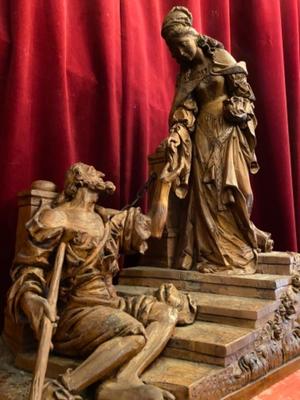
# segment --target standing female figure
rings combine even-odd
[[[180,72],[177,80],[176,91],[169,118],[169,135],[165,143],[167,161],[160,177],[160,184],[173,188],[178,198],[185,198],[186,206],[181,219],[176,257],[174,267],[182,269],[197,269],[202,272],[211,272],[223,270],[246,273],[254,273],[258,251],[271,251],[273,242],[268,234],[256,228],[250,219],[253,201],[249,173],[256,173],[259,169],[255,154],[255,128],[257,124],[254,112],[254,95],[247,81],[247,70],[244,62],[237,62],[223,47],[221,43],[209,37],[199,34],[192,26],[192,15],[185,7],[174,7],[165,17],[162,28],[162,34],[173,56],[180,65]],[[155,220],[157,202],[152,211]],[[166,194],[166,190],[162,190],[160,201]]]

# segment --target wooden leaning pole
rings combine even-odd
[[[51,344],[53,329],[53,324],[46,315],[43,318],[41,335],[35,364],[35,368],[29,396],[29,400],[41,400],[46,373]],[[59,291],[59,288],[66,247],[66,242],[62,241],[58,248],[54,265],[53,274],[51,281],[47,300],[51,309],[56,309]]]

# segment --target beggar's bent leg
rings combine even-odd
[[[125,362],[129,360],[137,354],[144,346],[146,341],[143,335],[132,335],[130,336],[114,338],[98,346],[98,348],[81,364],[74,370],[70,372],[68,371],[62,376],[62,380],[67,389],[71,392],[77,393],[86,388],[90,385],[98,381],[108,377],[119,367]]]

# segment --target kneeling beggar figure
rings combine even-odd
[[[42,399],[80,399],[79,395],[82,390],[97,382],[101,383],[96,394],[97,399],[150,400],[174,399],[173,395],[157,387],[144,384],[140,377],[143,372],[164,348],[173,331],[176,324],[192,323],[195,316],[195,309],[188,296],[180,293],[171,285],[165,284],[152,296],[145,295],[121,298],[116,293],[111,279],[119,271],[118,262],[119,253],[133,251],[144,252],[147,247],[146,240],[150,234],[150,219],[137,208],[131,208],[121,211],[102,208],[98,203],[100,193],[114,191],[114,184],[103,180],[104,174],[83,163],[76,163],[67,171],[64,189],[52,205],[42,206],[27,224],[28,239],[16,256],[12,270],[13,284],[8,294],[8,311],[17,320],[27,317],[36,336],[40,341],[42,320],[50,320],[56,328],[52,339],[54,351],[58,354],[84,359],[75,370],[67,370],[58,380],[48,380],[43,389]],[[54,279],[53,267],[57,250],[62,242],[66,245],[61,255],[62,269],[60,278],[57,308],[47,301],[49,282]]]
[[[162,35],[173,56],[180,65],[175,94],[169,118],[169,135],[162,145],[165,149],[166,162],[158,181],[151,210],[153,236],[161,237],[167,211],[175,207],[168,195],[171,188],[183,204],[175,259],[173,267],[180,269],[195,269],[201,272],[231,271],[237,273],[255,273],[257,253],[261,251],[271,251],[273,244],[270,235],[258,229],[250,219],[253,201],[249,174],[259,171],[255,153],[256,140],[255,136],[256,120],[254,112],[254,95],[247,79],[247,70],[244,62],[238,62],[226,51],[221,43],[214,39],[198,33],[192,26],[192,15],[185,7],[174,7],[165,18],[162,27]]]

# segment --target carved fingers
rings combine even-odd
[[[46,299],[34,293],[30,292],[26,292],[23,296],[22,301],[22,307],[24,312],[28,319],[37,339],[40,340],[42,324],[44,316],[50,320],[53,326],[53,330],[55,331],[60,317],[57,316],[55,308],[51,307]]]

